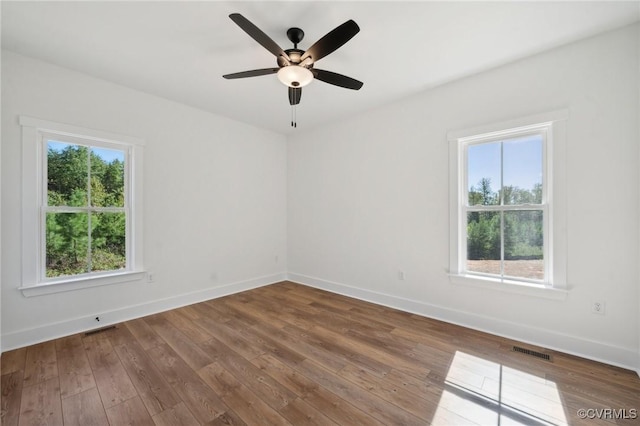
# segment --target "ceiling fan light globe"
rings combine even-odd
[[[278,71],[277,75],[279,80],[285,85],[289,87],[298,88],[304,87],[310,83],[313,79],[313,73],[307,68],[295,65],[291,65],[283,67]]]

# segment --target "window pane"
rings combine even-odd
[[[501,271],[500,264],[501,255],[500,226],[500,212],[469,212],[467,215],[467,263],[466,270],[470,272],[479,272],[499,275]]]
[[[97,207],[124,207],[124,179],[125,151],[93,147],[91,149],[91,205]]]
[[[467,146],[467,177],[468,201],[469,205],[495,205],[499,204],[498,192],[501,185],[501,163],[500,142],[495,143],[486,143]]]
[[[540,211],[511,211],[504,213],[504,234],[505,232],[504,253],[505,258],[504,267],[504,275],[514,277],[544,280],[543,243],[543,213]]]
[[[88,213],[47,213],[46,218],[46,277],[53,277],[74,275],[88,272]]]
[[[94,213],[92,217],[92,271],[109,271],[122,269],[126,268],[126,240],[125,235],[126,221],[124,213]]]
[[[47,143],[47,175],[48,205],[53,206],[71,206],[78,207],[87,205],[88,171],[88,149],[87,147],[50,140]]]
[[[533,203],[540,204],[542,200],[542,180],[543,166],[542,155],[543,139],[541,134],[527,136],[503,141],[503,179],[504,205]]]

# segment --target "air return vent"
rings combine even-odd
[[[97,329],[86,332],[85,331],[85,336],[88,336],[96,334],[110,330],[115,329],[116,329],[116,326],[114,325],[112,326],[110,326]]]
[[[522,353],[531,356],[546,360],[547,361],[551,361],[551,356],[548,354],[543,353],[531,350],[517,346],[513,346],[511,351]]]

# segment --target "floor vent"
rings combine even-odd
[[[548,354],[543,353],[531,350],[517,346],[513,346],[512,351],[521,353],[539,358],[547,361],[551,361],[551,356]]]
[[[113,326],[109,326],[85,332],[85,336],[89,336],[92,335],[106,331],[114,329],[116,329],[116,327],[114,324]]]

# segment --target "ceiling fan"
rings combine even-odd
[[[238,13],[228,15],[237,25],[262,46],[276,56],[278,67],[258,69],[223,75],[224,79],[236,79],[273,74],[277,74],[278,79],[288,87],[289,104],[293,106],[300,104],[302,88],[315,79],[337,86],[358,91],[363,86],[362,82],[347,76],[329,71],[318,69],[314,67],[315,62],[335,51],[356,35],[360,30],[359,26],[352,20],[347,21],[328,33],[305,51],[297,48],[298,44],[304,39],[304,33],[302,29],[295,27],[289,28],[286,33],[288,38],[293,44],[293,48],[284,50],[274,41],[245,17]],[[297,127],[297,122],[292,118],[291,126]]]

